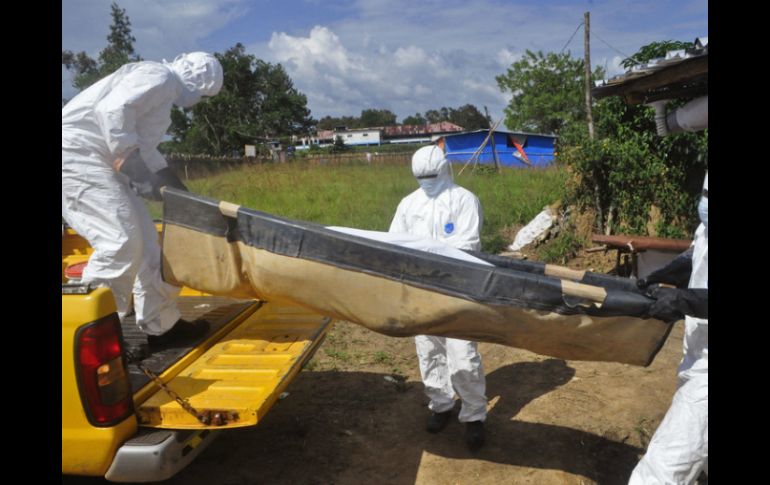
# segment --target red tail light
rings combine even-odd
[[[86,326],[79,330],[76,340],[76,366],[78,370],[78,377],[84,408],[91,424],[98,426],[111,426],[133,414],[133,400],[128,376],[122,354],[122,332],[117,314],[114,313],[106,317]]]

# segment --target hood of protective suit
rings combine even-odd
[[[213,96],[219,93],[223,84],[223,70],[221,64],[213,55],[203,52],[194,52],[179,55],[170,63],[164,61],[165,65],[177,75],[185,87],[179,97],[173,104],[183,108],[191,107],[199,101],[202,96]]]
[[[702,196],[699,203],[698,210],[700,219],[703,224],[707,229],[708,225],[708,173],[706,173],[703,189]]]
[[[430,197],[435,197],[445,190],[451,187],[453,183],[448,160],[446,158],[442,149],[434,144],[417,150],[412,158],[412,170],[414,175],[424,192]]]

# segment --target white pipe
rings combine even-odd
[[[666,136],[670,134],[684,132],[695,132],[708,128],[708,96],[704,96],[693,100],[683,106],[666,114],[665,109],[665,105],[669,100],[660,100],[649,103],[655,110],[655,119],[657,134],[660,136]]]
[[[658,100],[648,104],[655,109],[655,115],[654,119],[656,124],[657,134],[662,137],[663,137],[669,134],[666,120],[665,105],[667,102],[667,100]]]
[[[708,128],[708,95],[695,99],[674,111],[668,114],[666,121],[669,133],[673,133],[685,131],[690,132],[700,131],[704,129]]]

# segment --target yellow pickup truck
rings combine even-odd
[[[206,335],[185,346],[167,348],[147,355],[140,361],[128,362],[124,350],[127,344],[141,343],[146,338],[130,316],[120,322],[110,289],[80,284],[77,280],[77,264],[86,262],[92,250],[84,239],[69,228],[62,229],[62,474],[100,476],[114,482],[147,482],[167,479],[189,464],[218,434],[228,429],[257,425],[319,346],[332,325],[331,319],[291,306],[255,300],[237,300],[213,296],[184,287],[178,301],[185,319],[205,318],[211,325]]]

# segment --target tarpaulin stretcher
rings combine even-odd
[[[648,366],[665,341],[672,323],[646,317],[653,301],[640,292],[632,280],[473,252],[473,256],[487,262],[482,264],[342,233],[316,224],[291,220],[174,189],[164,190],[163,277],[168,282],[219,295],[296,304],[323,315],[356,323],[376,332],[395,337],[434,335],[497,343],[563,359],[617,362]]]

